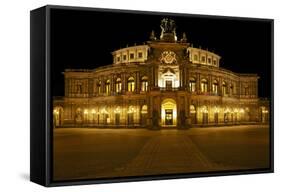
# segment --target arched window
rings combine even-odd
[[[101,82],[100,80],[97,84],[98,95],[99,94],[101,94]]]
[[[226,95],[227,85],[225,81],[223,81],[222,86],[222,94],[223,96]]]
[[[218,115],[219,117],[219,109],[216,105],[213,109],[215,110],[213,110],[214,114],[214,121],[217,125],[219,119]]]
[[[190,105],[190,112],[191,114],[196,113],[196,110],[194,105]]]
[[[198,55],[194,55],[194,61],[198,61]]]
[[[202,117],[202,124],[208,124],[208,110],[206,106],[205,105],[201,107]]]
[[[119,93],[120,93],[122,89],[122,85],[121,78],[117,78],[116,81],[116,85],[115,83],[116,88],[116,92]]]
[[[208,90],[208,81],[206,79],[202,79],[201,82],[201,92],[206,93]]]
[[[135,110],[134,106],[129,106],[127,113],[128,115],[127,119],[128,121],[128,125],[133,125],[134,123],[134,113],[136,112],[136,108]]]
[[[141,109],[141,114],[147,114],[147,109],[148,111],[147,105],[143,105]]]
[[[141,119],[140,121],[142,126],[145,126],[147,121],[147,117],[148,109],[147,105],[143,105],[141,108],[141,117],[140,115]]]
[[[202,56],[201,58],[201,62],[205,62],[206,60],[205,56]]]
[[[82,92],[82,82],[78,81],[77,80],[76,87],[76,92],[77,94],[81,94]]]
[[[215,94],[219,93],[218,92],[218,81],[216,80],[214,80],[212,86],[212,92]]]
[[[102,116],[102,121],[104,125],[105,125],[110,122],[109,115],[109,113],[107,109],[107,106],[103,107],[100,111],[100,112]]]
[[[217,63],[216,59],[213,59],[213,65],[215,65],[216,67]]]
[[[134,79],[133,77],[129,77],[128,80],[128,84],[127,82],[128,87],[128,91],[130,92],[134,92],[135,88],[135,84]]]
[[[191,92],[195,92],[196,90],[196,82],[195,78],[190,78],[189,81],[189,91]]]
[[[190,105],[190,114],[191,122],[192,124],[196,124],[197,120],[196,113],[196,109],[194,105]]]
[[[224,123],[228,123],[230,120],[230,112],[231,112],[229,108],[227,106],[224,110]]]
[[[118,125],[120,124],[120,119],[121,107],[119,106],[117,106],[114,111],[115,115],[115,124]]]
[[[229,90],[229,95],[233,95],[234,86],[231,84],[230,83]]]
[[[145,75],[143,78],[142,76],[141,83],[141,91],[142,91],[146,92],[148,88],[148,79]]]
[[[53,119],[54,127],[59,126],[61,126],[63,123],[63,116],[62,118],[63,114],[63,108],[60,106],[58,106],[54,108],[53,113]]]
[[[75,118],[75,122],[78,123],[82,123],[83,119],[82,109],[81,108],[77,108],[76,111]]]
[[[105,90],[107,95],[110,95],[110,80],[107,80],[106,83],[106,90]]]
[[[249,86],[247,84],[244,88],[244,91],[245,95],[249,95]]]

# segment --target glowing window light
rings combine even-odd
[[[96,114],[96,110],[94,109],[92,109],[91,113],[94,114]]]
[[[108,112],[104,107],[101,111],[102,114],[108,114]]]
[[[208,81],[206,79],[202,79],[201,82],[201,92],[207,92],[208,86]]]
[[[239,112],[242,113],[244,113],[245,112],[243,108],[241,108]]]
[[[217,94],[218,92],[218,84],[217,80],[214,80],[214,81],[212,85],[212,89],[213,93]]]
[[[136,109],[132,106],[130,106],[128,111],[126,112],[129,113],[135,113],[136,111]]]
[[[84,111],[84,114],[88,114],[88,110],[86,108]]]
[[[107,80],[106,83],[106,94],[109,95],[110,91],[110,80]]]
[[[223,81],[222,86],[222,94],[225,95],[226,95],[226,89],[227,87],[226,82]]]
[[[190,105],[190,113],[196,113],[196,110],[194,105]]]
[[[147,114],[147,105],[143,105],[142,107],[141,114]]]
[[[57,115],[59,114],[59,110],[55,109],[54,109],[53,113]]]
[[[227,107],[224,111],[224,113],[229,113],[230,111],[229,107],[228,109]]]
[[[122,87],[122,83],[120,78],[117,78],[116,83],[116,92],[119,93],[121,92]]]
[[[268,113],[269,111],[264,107],[262,107],[262,113]]]
[[[196,82],[195,78],[190,78],[189,83],[189,88],[190,92],[195,92],[196,90]]]
[[[216,105],[214,108],[214,112],[217,113],[219,113],[220,110],[219,109]]]
[[[132,78],[131,76],[128,80],[128,84],[127,82],[128,86],[128,90],[129,92],[133,92],[135,89],[135,84],[133,76]]]
[[[114,110],[114,113],[120,113],[121,111],[119,106],[115,108],[117,109]]]
[[[205,106],[204,105],[201,109],[201,112],[204,113],[208,113],[207,107]]]
[[[148,86],[148,82],[147,79],[142,79],[141,86],[141,91],[145,91],[143,92],[147,91]]]

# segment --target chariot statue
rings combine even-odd
[[[164,35],[165,34],[167,33],[175,35],[174,36],[176,41],[176,28],[175,21],[171,19],[165,18],[163,19],[162,20],[160,26],[161,30],[161,34],[160,39],[162,39]]]

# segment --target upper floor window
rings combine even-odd
[[[76,81],[75,92],[75,93],[80,94],[82,93],[82,83],[80,81]]]
[[[208,64],[211,64],[211,58],[208,58]]]
[[[138,58],[142,58],[143,57],[143,53],[142,52],[138,52]]]
[[[196,82],[195,78],[190,78],[189,83],[189,91],[191,92],[195,92],[196,90]]]
[[[201,82],[201,92],[205,92],[204,93],[208,91],[208,81],[206,79],[202,79]]]
[[[217,65],[217,62],[214,58],[213,63],[213,65]]]
[[[250,87],[246,86],[245,85],[244,90],[245,95],[249,95],[249,88]]]
[[[127,58],[127,55],[123,55],[123,60],[124,62]]]
[[[145,75],[143,78],[142,76],[141,83],[141,91],[145,91],[144,92],[148,90],[148,79]]]
[[[120,56],[117,57],[117,62],[120,62]]]
[[[232,84],[230,84],[229,89],[229,94],[232,95],[233,95],[234,88]]]
[[[205,62],[206,59],[205,56],[202,56],[201,59],[202,62]]]
[[[194,55],[193,59],[194,57],[194,61],[198,61],[198,55]]]
[[[222,95],[226,95],[227,91],[227,86],[226,82],[223,81],[222,86]]]
[[[134,53],[130,53],[130,59],[134,59]]]
[[[119,93],[121,92],[122,87],[121,78],[117,78],[116,81],[116,92]]]
[[[101,94],[101,82],[100,80],[97,84],[98,95],[99,94]]]
[[[135,84],[134,79],[133,77],[129,77],[128,80],[128,84],[127,82],[128,87],[128,91],[130,92],[134,92],[135,88]]]
[[[109,95],[110,93],[110,80],[107,80],[106,83],[106,94]]]
[[[216,80],[214,80],[212,86],[212,92],[215,94],[219,93],[218,92],[218,81]]]

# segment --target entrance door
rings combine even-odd
[[[134,122],[133,113],[128,113],[128,125],[130,126],[134,124]]]
[[[203,113],[203,124],[208,124],[208,113]]]
[[[165,112],[165,125],[173,125],[173,110],[171,109],[166,109]]]
[[[218,124],[218,112],[215,112],[214,115],[215,124]]]
[[[115,124],[118,125],[120,124],[120,113],[115,113]]]
[[[170,80],[166,80],[166,89],[168,90],[172,90],[172,81]]]

